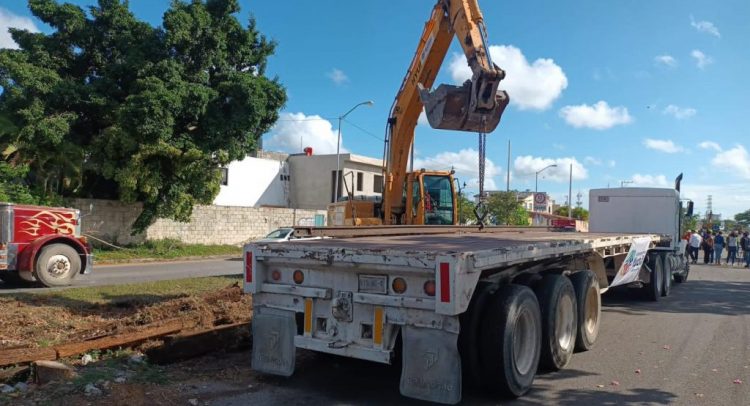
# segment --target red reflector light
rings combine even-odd
[[[293,281],[297,284],[302,284],[304,281],[304,273],[300,270],[295,270],[293,274]]]
[[[251,251],[247,251],[245,254],[245,279],[247,283],[251,283],[253,282],[252,271],[253,271],[252,266],[252,261],[253,257]]]
[[[273,270],[271,275],[273,280],[275,281],[279,281],[281,278],[281,272],[277,270]]]
[[[450,302],[450,274],[449,276],[450,267],[449,263],[440,263],[440,273],[441,293],[440,298],[441,302]]]

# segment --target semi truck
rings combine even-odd
[[[81,213],[78,209],[27,205],[0,202],[0,280],[13,283],[32,282],[47,287],[69,286],[77,274],[91,273],[93,266],[91,246],[85,237],[81,235]]]
[[[591,232],[562,232],[544,227],[487,227],[481,228],[446,226],[297,227],[296,235],[324,237],[316,240],[301,240],[278,244],[249,244],[244,247],[244,291],[253,295],[253,335],[252,368],[262,373],[291,376],[295,368],[295,349],[304,349],[387,364],[401,361],[400,393],[408,397],[446,404],[458,403],[465,384],[516,397],[530,390],[538,368],[556,371],[568,364],[575,351],[592,350],[598,337],[601,317],[601,294],[616,285],[642,286],[654,301],[669,293],[672,278],[679,283],[687,280],[689,268],[680,239],[680,218],[691,215],[692,203],[683,214],[678,190],[630,188],[591,190]]]

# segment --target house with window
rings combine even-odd
[[[259,207],[263,206],[282,207],[290,207],[290,191],[289,187],[290,179],[287,159],[288,155],[279,153],[271,153],[260,150],[255,153],[246,157],[240,161],[235,161],[220,169],[222,177],[220,191],[212,204],[226,206]]]
[[[335,200],[336,196],[342,197],[347,196],[362,197],[380,195],[383,189],[383,160],[352,154],[346,153],[341,155],[331,154],[318,155],[298,154],[290,155],[287,159],[290,178],[290,201],[291,207],[303,209],[326,209],[327,205]],[[338,186],[336,191],[336,179],[337,175],[339,180]],[[337,173],[337,159],[339,169]]]

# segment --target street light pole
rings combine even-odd
[[[335,175],[334,198],[334,203],[338,202],[339,192],[340,165],[340,155],[341,133],[341,128],[342,122],[344,118],[358,107],[364,105],[371,106],[375,103],[372,101],[365,101],[358,104],[354,106],[344,114],[338,117],[338,125],[337,148],[336,152],[337,158],[337,169]]]
[[[556,164],[552,164],[543,168],[535,173],[535,193],[539,192],[538,191],[538,175],[545,170],[549,168],[556,167],[558,166]]]

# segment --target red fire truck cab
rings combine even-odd
[[[36,282],[48,287],[66,286],[71,284],[74,277],[80,273],[89,273],[92,269],[92,249],[85,237],[81,236],[81,218],[79,209],[57,208],[6,203],[0,202],[0,279],[6,282],[15,282],[19,281]]]

